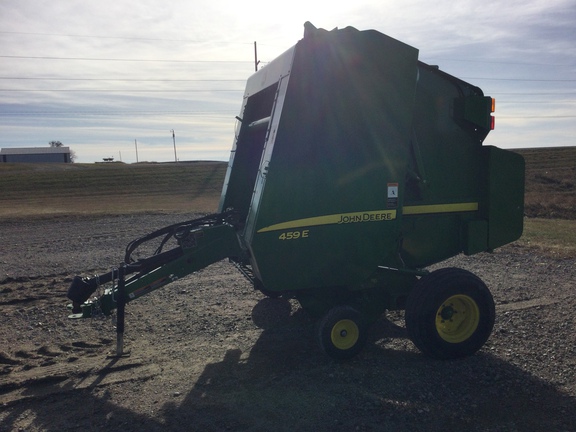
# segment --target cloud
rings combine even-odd
[[[301,39],[305,20],[327,29],[351,25],[359,29],[376,29],[419,49],[422,61],[439,65],[445,71],[476,84],[498,99],[496,131],[488,137],[503,147],[572,144],[574,111],[576,58],[576,4],[571,0],[486,1],[482,2],[437,0],[432,6],[423,0],[389,1],[360,1],[334,6],[333,1],[295,1],[276,9],[267,1],[247,0],[239,7],[223,0],[193,0],[166,2],[147,0],[131,3],[106,0],[96,3],[74,0],[58,1],[0,2],[0,128],[0,147],[46,145],[51,140],[59,140],[77,150],[79,162],[90,162],[120,151],[126,161],[134,161],[133,139],[141,139],[149,160],[171,160],[171,129],[175,129],[182,157],[227,160],[233,137],[234,117],[240,109],[245,81],[253,72],[254,41],[258,41],[258,56],[263,66]]]

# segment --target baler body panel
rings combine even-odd
[[[491,250],[517,240],[523,233],[524,199],[525,163],[522,155],[490,146],[484,146],[483,164],[488,173],[485,178],[486,184],[484,205],[482,209],[486,214],[485,219],[489,220],[488,231],[488,242],[487,249]]]
[[[518,239],[522,235],[523,220],[524,168],[522,157],[512,152],[483,145],[483,141],[491,129],[490,98],[486,98],[479,88],[423,63],[419,63],[419,77],[416,95],[410,170],[411,174],[407,183],[402,232],[402,257],[407,266],[421,268],[441,261],[463,252],[469,254],[490,250]]]
[[[223,212],[228,208],[233,208],[241,213],[241,217],[246,223],[254,221],[254,216],[248,217],[249,209],[258,208],[259,194],[256,195],[256,202],[252,205],[256,184],[260,189],[265,178],[265,169],[268,165],[271,153],[274,147],[274,134],[270,137],[270,131],[275,131],[281,116],[282,100],[286,93],[286,85],[293,59],[294,47],[287,51],[251,77],[247,82],[238,123],[236,129],[235,137],[219,205],[219,211]],[[253,229],[251,224],[247,231],[251,233]],[[277,105],[279,110],[274,112]],[[280,104],[276,103],[280,97]]]
[[[397,256],[402,204],[401,198],[408,159],[417,71],[417,50],[375,31],[360,32],[351,28],[336,32],[324,32],[304,39],[295,46],[289,76],[283,77],[276,89],[280,89],[276,101],[262,117],[271,116],[268,129],[262,136],[264,151],[258,167],[252,168],[257,177],[242,237],[256,275],[267,289],[281,291],[340,285],[353,286],[363,283],[381,264],[398,266]],[[236,143],[235,159],[251,134],[245,116]],[[229,181],[221,210],[233,202]],[[249,94],[245,107],[258,95]],[[233,174],[236,159],[229,169]],[[267,67],[253,76],[255,80]]]
[[[351,291],[382,285],[386,280],[379,268],[417,270],[461,253],[476,253],[515,240],[521,233],[521,198],[524,180],[513,182],[503,197],[493,177],[507,177],[506,170],[500,161],[510,159],[503,150],[487,151],[482,144],[491,126],[490,100],[480,89],[421,62],[416,49],[380,33],[350,29],[311,32],[289,50],[255,74],[248,80],[219,210],[237,209],[241,225],[237,233],[259,287],[278,292],[345,287]],[[507,219],[513,206],[514,219]]]
[[[453,256],[463,251],[465,239],[461,228],[466,221],[476,219],[481,199],[482,171],[482,142],[489,130],[462,119],[463,113],[458,112],[460,102],[470,97],[483,97],[482,90],[423,63],[419,63],[419,76],[416,94],[411,145],[413,150],[410,171],[414,173],[410,178],[407,185],[404,211],[402,256],[407,266],[414,267],[425,267]]]

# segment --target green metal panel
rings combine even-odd
[[[465,225],[464,252],[466,255],[470,255],[488,250],[488,221],[484,219],[480,220],[474,220],[468,221]]]
[[[346,29],[336,32],[320,32],[299,42],[296,46],[287,89],[263,188],[250,247],[257,274],[267,289],[283,291],[330,286],[354,286],[364,283],[380,264],[398,265],[396,253],[398,240],[400,214],[397,210],[401,205],[408,151],[416,78],[417,50],[377,32]]]
[[[143,274],[139,274],[127,280],[124,290],[127,303],[160,288],[174,281],[228,257],[235,257],[242,254],[235,229],[231,225],[222,224],[199,228],[191,232],[186,242],[188,244],[182,246],[183,254],[176,259],[153,270]],[[117,300],[118,296],[117,287],[108,289],[100,299],[100,307],[104,313],[108,314],[117,307]]]
[[[219,210],[233,208],[239,212],[238,234],[245,254],[241,261],[250,265],[259,286],[270,291],[295,291],[310,304],[330,303],[324,298],[334,293],[335,299],[344,292],[332,288],[345,287],[348,293],[381,289],[392,294],[389,273],[378,268],[419,269],[463,252],[470,255],[513,240],[520,234],[518,216],[521,208],[519,178],[523,171],[517,160],[482,146],[491,126],[491,101],[479,88],[417,60],[418,50],[375,31],[345,30],[308,30],[303,39],[248,80]],[[394,303],[402,294],[388,295],[387,305]],[[400,291],[409,289],[406,281]],[[516,168],[507,170],[508,162]]]
[[[480,89],[445,73],[437,68],[420,62],[411,144],[412,148],[403,214],[402,236],[403,240],[402,256],[407,266],[421,268],[443,260],[463,252],[486,250],[487,238],[481,236],[482,224],[473,222],[480,219],[482,189],[484,174],[482,161],[482,143],[489,131],[490,110],[484,111],[487,128],[478,126],[479,119],[471,115],[473,101],[488,101]]]
[[[521,237],[523,231],[524,193],[524,181],[525,165],[523,157],[516,153],[500,149],[496,147],[488,146],[484,149],[484,164],[488,171],[488,188],[486,192],[486,202],[489,225],[488,234],[488,248],[493,249],[514,241]]]
[[[455,104],[455,114],[456,118],[470,122],[473,124],[478,126],[484,130],[490,130],[492,125],[492,119],[491,115],[492,109],[492,98],[478,95],[471,95],[457,100]]]

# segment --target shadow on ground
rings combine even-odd
[[[397,431],[434,431],[455,429],[473,431],[567,431],[576,429],[576,400],[531,374],[492,355],[484,352],[463,360],[446,362],[430,360],[413,350],[387,349],[386,345],[405,338],[404,330],[383,319],[373,327],[368,347],[357,358],[347,362],[334,362],[319,353],[313,337],[314,325],[305,313],[298,311],[291,315],[290,305],[280,300],[264,299],[254,307],[253,321],[265,330],[249,353],[230,348],[219,361],[208,364],[196,381],[187,387],[188,391],[155,408],[154,413],[143,413],[142,406],[128,407],[117,400],[114,386],[99,386],[106,373],[106,367],[90,387],[81,390],[58,382],[42,382],[28,388],[27,393],[32,399],[9,406],[0,431],[17,430],[22,418],[29,418],[30,429],[60,432],[70,430],[178,431],[236,431],[243,430],[270,431],[353,431],[360,430]],[[160,376],[142,384],[142,405],[155,385],[161,385]],[[55,394],[45,398],[46,386],[60,386]],[[110,368],[121,365],[121,360],[111,360]]]

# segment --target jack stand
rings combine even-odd
[[[117,358],[130,356],[129,352],[124,352],[123,346],[124,340],[125,316],[126,297],[125,296],[125,265],[123,265],[119,268],[117,292],[117,322],[116,329],[117,335],[116,354],[108,356]]]

